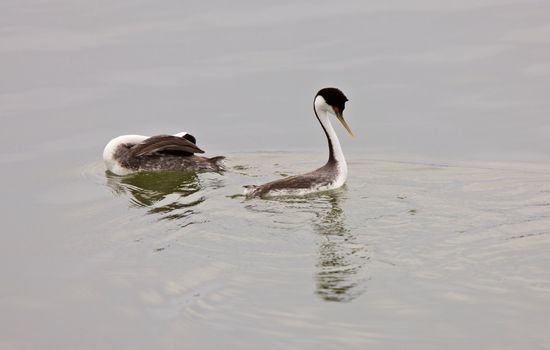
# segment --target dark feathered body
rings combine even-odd
[[[206,171],[219,172],[224,169],[220,161],[224,159],[222,156],[210,158],[200,156],[192,155],[177,154],[177,152],[161,152],[154,154],[149,154],[133,157],[125,145],[121,145],[114,154],[121,166],[133,171],[155,171],[162,170],[185,171]]]
[[[103,157],[108,169],[115,174],[121,175],[141,171],[184,171],[207,172],[219,172],[223,171],[222,160],[225,158],[221,156],[210,158],[195,155],[195,153],[203,153],[203,151],[195,145],[195,138],[188,134],[182,136],[177,135],[160,135],[149,137],[137,135],[124,135],[111,140],[105,148]]]
[[[248,186],[247,196],[257,196],[262,197],[268,195],[272,196],[281,195],[298,195],[321,191],[330,189],[332,184],[336,181],[337,165],[335,161],[329,161],[323,167],[307,173],[288,177],[270,182],[259,186]]]

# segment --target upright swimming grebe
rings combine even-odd
[[[336,134],[329,119],[330,115],[335,115],[352,137],[353,134],[343,117],[343,113],[347,99],[345,95],[338,88],[323,88],[316,94],[313,105],[315,114],[328,140],[329,158],[327,162],[323,167],[308,173],[289,177],[271,182],[258,186],[248,186],[244,193],[248,196],[261,196],[302,195],[315,192],[330,190],[340,187],[345,183],[348,171],[346,161]]]

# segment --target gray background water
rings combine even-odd
[[[2,207],[0,254],[0,345],[1,349],[270,348],[422,348],[547,349],[547,318],[550,307],[549,262],[550,178],[548,136],[550,132],[550,4],[543,1],[468,0],[455,3],[431,0],[399,1],[289,2],[94,1],[7,1],[0,2],[0,151]],[[236,197],[242,186],[312,169],[324,161],[326,144],[310,109],[315,90],[328,85],[340,87],[350,98],[345,116],[358,137],[349,140],[337,126],[350,164],[350,176],[346,189],[301,200],[261,201]],[[228,154],[228,174],[191,176],[151,175],[123,178],[106,176],[100,158],[103,146],[112,137],[126,133],[152,134],[190,130],[209,155]]]
[[[19,133],[24,133],[34,144],[75,137],[86,146],[124,132],[149,133],[183,129],[193,131],[211,149],[291,149],[324,145],[311,114],[312,95],[322,86],[337,85],[349,95],[348,119],[359,137],[344,146],[370,152],[394,152],[448,157],[519,160],[550,160],[550,150],[547,143],[550,126],[548,92],[550,88],[550,7],[546,1],[467,0],[456,3],[433,0],[407,1],[280,1],[268,4],[259,2],[145,1],[91,2],[77,1],[2,1],[0,110],[4,124],[0,141],[3,150],[20,151]]]

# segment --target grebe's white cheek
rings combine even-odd
[[[314,105],[315,103],[315,109],[322,112],[331,112],[332,108],[326,101],[322,96],[318,95],[315,99]]]

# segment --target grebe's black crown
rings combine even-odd
[[[348,100],[341,90],[331,87],[327,87],[329,88],[324,88],[319,91],[316,96],[322,96],[329,105],[336,107],[342,112],[345,108],[345,104]]]
[[[196,139],[193,135],[189,134],[186,134],[182,137],[193,143],[194,144],[196,144]]]

